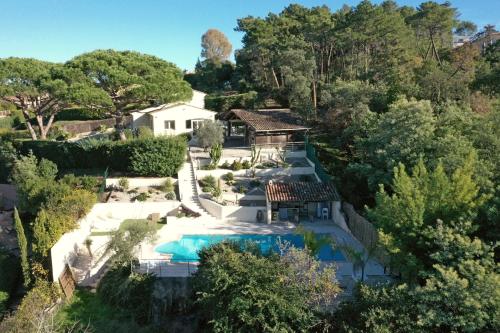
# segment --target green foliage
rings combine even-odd
[[[231,89],[233,84],[232,80],[234,73],[234,64],[229,61],[213,61],[208,59],[203,61],[198,61],[196,64],[194,73],[185,74],[184,79],[189,82],[194,89],[209,93],[213,93],[225,90]],[[218,109],[210,108],[208,109],[215,110],[219,111]]]
[[[326,246],[333,247],[333,240],[329,235],[318,236],[313,230],[308,230],[302,227],[298,227],[296,230],[297,233],[303,236],[304,240],[305,248],[309,251],[312,256],[317,256],[322,248]]]
[[[211,161],[211,165],[216,167],[218,164],[222,156],[222,145],[221,143],[217,143],[211,147],[209,154]]]
[[[205,98],[205,108],[219,112],[225,112],[232,109],[239,108],[248,109],[252,109],[256,108],[257,104],[257,94],[254,90],[250,92],[232,95],[207,95]]]
[[[86,328],[95,332],[111,332],[138,333],[155,332],[154,328],[142,325],[140,325],[131,319],[130,310],[125,306],[132,303],[122,304],[126,307],[111,305],[110,302],[99,293],[93,293],[89,291],[81,290],[76,290],[71,300],[65,303],[57,313],[55,318],[55,322],[60,325],[63,330],[70,330],[75,328],[84,330]]]
[[[23,276],[23,284],[26,289],[28,289],[31,283],[31,279],[30,268],[28,260],[28,255],[27,240],[24,232],[24,228],[19,215],[17,208],[14,208],[14,226],[16,231],[17,239],[19,250],[21,265],[22,272]]]
[[[231,165],[231,169],[234,171],[238,171],[242,169],[243,167],[242,163],[238,160],[234,160],[232,164]]]
[[[139,176],[171,176],[176,173],[184,161],[186,142],[182,137],[159,137],[143,139],[131,140],[125,142],[101,141],[88,141],[82,144],[70,142],[30,141],[16,142],[16,145],[21,153],[26,154],[31,150],[36,157],[48,159],[56,163],[60,170],[71,169],[104,169],[109,168],[115,171],[132,173]]]
[[[190,99],[192,92],[188,83],[183,80],[181,71],[173,64],[154,56],[131,51],[98,50],[80,55],[74,58],[66,64],[67,67],[80,70],[99,88],[103,90],[111,101],[116,113],[123,113],[126,107],[132,104],[139,104],[151,101],[160,104]]]
[[[0,183],[6,183],[9,179],[10,174],[14,163],[17,156],[17,153],[11,142],[0,140]]]
[[[209,147],[214,147],[215,145],[222,144],[224,140],[224,130],[222,124],[218,121],[205,120],[197,131],[196,134],[198,141],[198,145],[206,149]]]
[[[124,177],[123,177],[119,179],[118,184],[120,187],[122,191],[127,191],[129,187],[129,182],[128,178]]]
[[[250,169],[251,167],[251,165],[250,161],[246,160],[244,160],[242,164],[242,169]]]
[[[141,139],[150,138],[154,137],[154,134],[150,127],[146,126],[138,126],[136,134],[137,138]]]
[[[7,306],[11,295],[15,293],[18,285],[20,274],[20,262],[18,258],[13,255],[2,248],[0,248],[0,267],[2,267],[2,274],[0,274],[0,309],[5,309]]]
[[[14,315],[3,321],[0,325],[0,331],[10,333],[25,332],[48,331],[53,327],[53,317],[47,309],[55,304],[60,296],[59,289],[54,285],[46,281],[40,281],[42,280],[36,282],[35,286],[28,292],[22,300],[20,305]]]
[[[141,202],[147,201],[148,198],[150,198],[150,194],[149,196],[148,194],[143,192],[143,193],[138,194],[134,199]]]
[[[161,188],[162,191],[165,192],[173,192],[174,190],[174,185],[171,178],[167,178]]]
[[[104,276],[98,288],[98,294],[107,303],[126,311],[131,318],[136,322],[141,325],[147,324],[151,320],[152,310],[152,300],[153,284],[155,279],[152,275],[131,273],[129,266],[116,266]]]
[[[107,250],[113,254],[112,259],[114,264],[128,266],[135,258],[135,249],[141,242],[154,240],[156,233],[156,226],[149,223],[145,220],[126,220],[121,224],[119,229],[115,232],[107,246]]]
[[[186,142],[183,138],[177,137],[167,137],[163,138],[157,138],[138,140],[133,141],[130,146],[130,171],[136,175],[164,177],[171,177],[177,173],[185,159]]]
[[[472,226],[466,222],[474,219],[485,200],[484,196],[479,195],[479,189],[473,179],[474,166],[472,156],[466,164],[459,168],[450,176],[446,175],[441,163],[432,172],[428,172],[422,160],[414,167],[412,175],[408,175],[403,165],[395,169],[394,182],[392,188],[394,192],[391,196],[382,187],[376,197],[376,208],[368,210],[368,216],[376,225],[379,229],[381,240],[393,257],[393,264],[405,274],[407,278],[418,278],[418,273],[430,269],[436,263],[428,256],[433,247],[429,244],[433,239],[437,220],[443,221],[445,225],[454,228],[462,234],[470,234],[473,230]]]
[[[109,115],[109,110],[105,109],[93,108],[69,108],[60,111],[56,116],[56,120],[61,121],[84,120],[97,120],[106,119]]]
[[[321,325],[321,320],[313,310],[314,306],[307,302],[313,298],[312,289],[321,294],[327,290],[332,284],[331,279],[326,285],[316,284],[318,288],[309,288],[310,284],[294,278],[301,275],[287,261],[280,261],[278,256],[264,257],[250,244],[245,245],[245,251],[239,245],[232,243],[220,243],[203,249],[200,253],[200,265],[194,276],[193,287],[196,293],[196,298],[202,323],[206,325],[207,330],[218,332],[236,331],[241,332],[306,332],[315,327],[319,329]],[[323,279],[317,277],[316,282]]]
[[[91,80],[84,75],[81,71],[59,64],[25,58],[16,58],[12,57],[0,60],[0,98],[5,99],[22,109],[25,123],[28,128],[33,140],[39,139],[46,139],[57,112],[73,104],[83,104],[90,103],[95,106],[108,107],[112,104],[101,89],[93,87]],[[30,122],[32,117],[37,120],[38,132],[37,134]]]

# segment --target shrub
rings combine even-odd
[[[176,195],[174,191],[169,191],[171,192],[168,192],[165,194],[165,198],[168,200],[176,200]]]
[[[4,310],[10,297],[15,291],[21,274],[20,261],[19,259],[5,250],[0,247],[0,265],[2,272],[0,275],[0,315],[3,307]]]
[[[197,135],[199,145],[204,148],[212,147],[223,143],[224,139],[224,129],[221,122],[217,121],[205,120],[197,131],[196,135]]]
[[[208,175],[204,177],[199,181],[201,187],[206,188],[204,187],[211,188],[215,188],[217,184],[216,185],[216,180],[214,176],[210,175]],[[209,190],[208,192],[210,192]]]
[[[228,173],[224,175],[224,179],[227,183],[229,185],[233,183],[234,181],[234,174],[232,172],[228,172]]]
[[[226,161],[219,167],[225,169],[230,169],[231,167],[231,165]]]
[[[4,141],[0,139],[0,183],[5,183],[7,182],[17,155],[16,149],[14,147],[11,142]]]
[[[78,108],[68,109],[62,110],[58,112],[56,118],[58,121],[65,120],[94,120],[105,119],[107,115],[105,111],[100,109]]]
[[[245,186],[241,185],[239,185],[238,188],[238,192],[241,194],[243,194],[247,192],[247,188]]]
[[[242,169],[242,163],[240,161],[236,160],[234,160],[231,166],[232,170],[234,171],[238,171]]]
[[[154,134],[150,127],[144,126],[139,126],[136,131],[136,134],[137,138],[141,139],[150,138],[154,137]]]
[[[170,177],[176,174],[184,162],[187,145],[185,139],[178,137],[162,137],[158,138],[143,139],[132,141],[130,145],[130,171],[135,174],[143,176],[149,176]]]
[[[167,178],[161,187],[161,189],[162,191],[167,193],[170,192],[174,192],[174,185],[171,178]]]
[[[143,202],[147,200],[150,196],[146,193],[141,193],[137,195],[134,199],[138,201]]]
[[[242,166],[243,169],[250,169],[251,167],[251,165],[249,161],[248,160],[244,160],[246,161],[243,161]]]
[[[76,176],[73,174],[67,174],[60,180],[64,183],[68,185],[73,188],[84,189],[91,192],[97,192],[102,184],[101,179],[93,176]]]
[[[209,193],[214,189],[213,187],[203,186],[202,188],[202,192]]]
[[[126,310],[138,324],[144,324],[149,323],[152,303],[151,300],[155,278],[153,275],[131,273],[129,266],[117,266],[109,271],[103,278],[98,288],[98,292],[106,302],[110,304]]]
[[[220,187],[218,186],[214,188],[213,188],[211,192],[211,194],[214,198],[218,198],[221,197],[222,193],[222,191]]]
[[[250,181],[250,187],[253,188],[257,187],[261,185],[261,182],[258,180],[254,179]]]
[[[118,184],[120,187],[122,191],[127,191],[129,187],[129,180],[127,178],[123,177],[119,179]]]

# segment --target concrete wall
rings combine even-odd
[[[191,101],[190,101],[187,103],[191,105],[200,108],[205,108],[205,99],[206,93],[201,92],[199,91],[193,90],[193,95]]]
[[[149,187],[160,186],[164,184],[169,177],[157,177],[153,178],[133,177],[124,177],[128,179],[129,185],[130,188],[139,187]],[[106,178],[106,186],[114,186],[118,187],[120,178]],[[173,184],[177,183],[177,179],[171,178]]]
[[[64,269],[66,263],[72,263],[75,258],[79,248],[84,248],[84,241],[90,234],[92,230],[107,231],[118,229],[123,220],[128,219],[139,219],[146,218],[153,213],[158,213],[162,216],[181,205],[179,201],[168,201],[164,202],[146,202],[124,203],[99,203],[95,204],[89,213],[78,222],[79,227],[76,229],[63,235],[56,244],[52,247],[50,252],[52,261],[52,276],[55,282]]]
[[[184,133],[190,133],[194,130],[186,128],[186,120],[215,120],[215,112],[213,112],[195,107],[186,104],[182,104],[177,106],[171,107],[163,111],[152,112],[150,115],[152,117],[153,127],[153,131],[155,135],[176,135]],[[166,130],[163,122],[171,120],[175,121],[175,130]]]
[[[268,176],[287,175],[285,176],[308,174],[314,174],[315,172],[314,167],[298,167],[278,168],[260,169],[256,169],[256,177]],[[208,175],[211,175],[217,178],[219,178],[231,171],[235,176],[250,176],[250,169],[243,169],[238,171],[234,171],[226,169],[217,169],[215,170],[196,170],[196,173],[199,179],[200,179]]]
[[[263,222],[266,222],[266,206],[257,206],[253,207],[249,206],[240,206],[226,205],[228,206],[221,205],[211,200],[206,198],[200,197],[200,203],[207,212],[218,219],[225,220],[235,220],[247,222],[255,222],[257,221],[256,217],[259,210],[263,210]]]

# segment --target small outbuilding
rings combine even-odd
[[[270,181],[266,186],[266,199],[268,218],[268,222],[289,221],[295,222],[304,221],[313,221],[318,219],[325,220],[334,220],[335,203],[340,201],[339,196],[333,183],[305,182],[276,182]]]
[[[304,125],[301,119],[289,109],[261,109],[253,111],[240,109],[232,109],[221,116],[221,120],[226,121],[226,138],[233,138],[238,137],[242,139],[242,144],[246,146],[256,145],[261,146],[282,146],[294,143],[303,143],[306,133],[310,128]]]

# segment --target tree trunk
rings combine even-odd
[[[273,76],[276,87],[276,88],[280,88],[279,82],[277,76],[273,67],[271,67],[271,71]]]
[[[28,111],[25,109],[22,110],[22,111],[25,121],[27,127],[29,132],[32,139],[33,140],[37,140],[38,138],[36,133],[30,122],[30,117]]]
[[[123,116],[117,116],[116,119],[116,123],[115,128],[119,135],[120,140],[122,141],[126,141],[127,139],[125,135],[124,129],[124,125]]]
[[[47,135],[52,125],[55,116],[53,113],[49,118],[47,125],[45,125],[43,123],[43,116],[39,115],[36,116],[37,122],[39,127],[40,137],[41,140],[45,140],[47,139]]]

